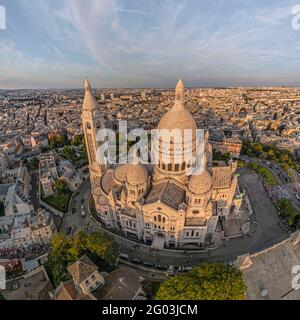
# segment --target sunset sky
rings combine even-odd
[[[300,1],[278,0],[246,0],[242,1],[232,0],[191,1],[171,0],[47,0],[0,0],[0,4],[6,8],[7,30],[0,30],[0,88],[59,88],[82,87],[86,74],[95,87],[174,87],[179,77],[183,77],[187,86],[239,86],[300,85],[300,30],[294,30],[291,23],[293,18],[292,9]]]

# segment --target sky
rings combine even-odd
[[[178,78],[182,77],[186,85],[192,87],[269,86],[300,86],[300,30],[292,29],[292,21],[296,14],[292,11],[294,6],[300,4],[299,0],[142,0],[0,0],[0,5],[6,9],[6,30],[0,30],[0,88],[82,88],[85,76],[89,78],[93,86],[98,88],[117,87],[175,87]]]

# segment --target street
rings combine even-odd
[[[155,250],[148,246],[141,244],[138,245],[130,240],[112,234],[119,246],[119,251],[129,256],[129,262],[133,259],[137,259],[150,264],[164,266],[196,266],[203,262],[232,262],[240,255],[248,253],[254,253],[267,248],[289,237],[289,231],[282,225],[276,209],[267,195],[264,187],[260,179],[253,171],[243,169],[239,180],[244,189],[247,190],[254,212],[251,225],[250,235],[224,241],[222,246],[214,250],[194,252],[175,250]],[[72,198],[70,206],[70,212],[75,206],[76,210],[73,214],[69,212],[64,218],[62,225],[61,231],[65,232],[70,227],[77,230],[87,230],[87,226],[93,226],[88,231],[102,231],[110,233],[88,215],[85,219],[81,215],[81,202],[84,200],[85,211],[87,209],[89,192],[90,185],[86,181],[79,189],[76,196]],[[143,265],[136,264],[137,268],[145,269]],[[154,268],[148,268],[150,273]]]

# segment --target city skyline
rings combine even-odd
[[[299,56],[300,32],[292,28],[292,21],[295,16],[292,11],[297,1],[275,1],[271,4],[267,1],[221,1],[209,4],[199,1],[149,1],[141,3],[137,1],[89,1],[89,7],[83,0],[45,1],[1,0],[0,4],[6,8],[7,29],[0,31],[0,54],[1,64],[0,89],[42,88],[82,88],[83,78],[87,75],[96,88],[140,88],[155,87],[170,88],[174,86],[174,79],[184,77],[187,87],[288,86],[300,86],[298,75],[300,68]]]

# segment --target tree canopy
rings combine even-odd
[[[234,268],[221,264],[204,264],[195,268],[187,274],[180,275],[170,278],[160,285],[156,298],[158,300],[244,300],[246,288],[241,272]]]
[[[266,145],[259,143],[252,143],[249,141],[243,141],[242,152],[243,155],[253,156],[268,160],[275,161],[279,164],[288,175],[291,175],[291,168],[296,170],[300,173],[300,162],[295,158],[294,154],[287,150],[283,150],[279,148],[275,145]]]
[[[60,179],[56,179],[54,184],[56,189],[60,192],[62,192],[66,187],[66,185],[64,181]]]
[[[117,245],[109,236],[103,233],[95,232],[90,234],[80,231],[73,236],[65,236],[59,233],[53,237],[51,244],[51,252],[49,258],[49,266],[53,281],[56,286],[62,281],[69,279],[67,268],[69,264],[78,260],[81,256],[85,254],[91,258],[99,267],[107,270],[115,263],[117,256]]]

